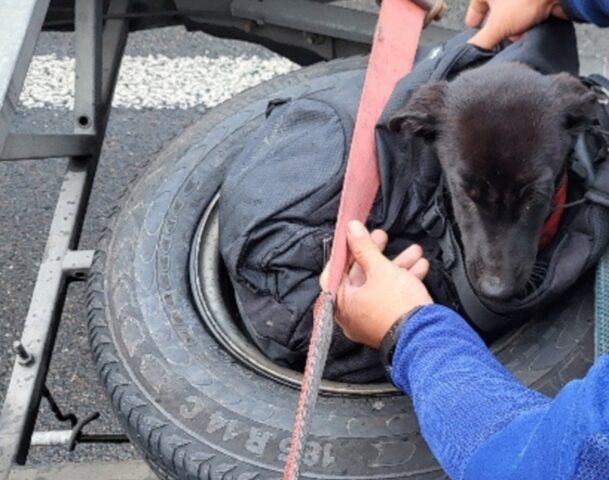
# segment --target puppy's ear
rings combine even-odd
[[[554,76],[553,81],[558,108],[562,113],[565,128],[570,132],[575,134],[579,132],[594,119],[594,105],[597,97],[578,79],[566,73],[562,73]]]
[[[427,84],[422,87],[413,95],[404,108],[396,113],[389,121],[388,126],[391,131],[406,131],[432,142],[436,138],[439,121],[444,105],[444,98],[447,82],[442,81]]]

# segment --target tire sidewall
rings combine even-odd
[[[202,214],[219,190],[228,163],[239,151],[239,143],[263,117],[268,100],[274,97],[295,97],[339,83],[341,73],[363,68],[363,58],[332,62],[290,74],[249,91],[216,108],[190,127],[150,164],[122,201],[123,207],[114,211],[94,262],[89,282],[88,307],[92,348],[95,362],[117,413],[132,439],[158,471],[170,476],[243,480],[257,478],[279,479],[286,458],[298,391],[263,377],[234,360],[217,343],[202,324],[191,295],[188,274],[191,243]],[[420,434],[412,407],[406,397],[395,395],[377,398],[324,396],[319,399],[304,459],[302,478],[345,479],[436,478],[443,476]],[[526,377],[527,383],[546,382],[554,365]],[[507,358],[515,372],[528,370],[532,360]],[[569,338],[579,346],[589,332],[583,324]],[[581,356],[581,348],[571,347],[570,356],[557,358],[571,365]],[[540,342],[532,333],[519,346],[526,353]],[[538,323],[539,335],[547,333]]]

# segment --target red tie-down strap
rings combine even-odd
[[[568,174],[565,168],[558,186],[554,193],[552,204],[552,212],[546,219],[542,228],[539,240],[538,247],[540,250],[546,247],[554,237],[558,230],[565,206],[567,197],[568,183]]]
[[[313,327],[296,415],[289,454],[284,471],[283,480],[297,480],[302,452],[309,428],[331,340],[334,320],[333,304],[347,261],[346,227],[350,220],[366,221],[379,187],[375,139],[375,127],[398,81],[411,71],[420,37],[426,19],[442,16],[445,6],[442,0],[383,0],[381,7],[357,115],[346,171],[329,265],[329,282],[326,291],[321,294],[315,309]]]
[[[334,298],[346,266],[347,258],[346,228],[349,221],[358,220],[365,222],[369,214],[380,184],[377,163],[375,137],[375,127],[398,81],[412,70],[419,40],[425,18],[425,11],[409,0],[383,0],[357,115],[342,192],[334,239],[330,259],[329,281],[327,290]]]

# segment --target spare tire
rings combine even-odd
[[[298,393],[299,374],[276,367],[250,344],[240,328],[229,287],[224,278],[218,248],[214,204],[228,162],[238,153],[244,137],[258,125],[270,98],[297,96],[341,81],[341,73],[364,68],[364,58],[354,58],[317,65],[273,80],[231,99],[193,124],[148,166],[111,214],[88,280],[88,320],[93,357],[114,409],[133,442],[161,477],[238,480],[279,479],[289,446],[289,439]],[[363,479],[445,478],[420,434],[411,403],[387,384],[362,386],[326,383],[317,407],[304,458],[302,479]],[[556,307],[492,345],[499,359],[524,382],[550,395],[571,378],[583,376],[592,362],[593,303],[591,279],[588,275]]]

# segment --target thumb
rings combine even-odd
[[[319,279],[320,287],[322,291],[326,291],[326,290],[328,286],[329,276],[329,263],[328,263],[322,272]]]
[[[382,254],[368,231],[361,222],[355,220],[348,223],[347,240],[349,249],[356,261],[366,273],[368,272],[373,264],[380,262],[388,261]]]
[[[565,20],[568,20],[569,18],[560,4],[556,4],[552,9],[552,15]]]
[[[484,20],[489,10],[489,6],[486,0],[471,0],[466,14],[465,22],[467,27],[471,28],[480,26]]]

